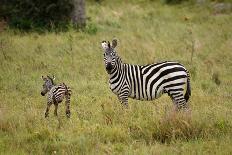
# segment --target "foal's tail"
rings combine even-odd
[[[65,93],[70,96],[71,96],[72,91],[71,91],[70,87],[68,87],[64,82],[63,85],[64,85],[66,90]]]

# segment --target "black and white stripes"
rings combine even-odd
[[[110,77],[109,82],[111,90],[115,93],[123,104],[127,106],[128,104],[128,97],[140,100],[152,100],[160,97],[163,93],[167,93],[171,98],[177,107],[178,109],[183,108],[187,108],[187,102],[191,94],[189,74],[185,67],[179,63],[175,62],[167,61],[159,63],[142,66],[138,65],[132,65],[123,63],[120,57],[116,54],[115,48],[117,45],[117,41],[113,39],[111,46],[109,42],[103,41],[102,43],[102,47],[104,51],[104,60],[106,69]],[[184,96],[184,90],[187,85],[186,92]]]
[[[70,102],[71,92],[70,88],[65,85],[64,83],[57,85],[55,85],[53,81],[54,80],[54,76],[53,78],[49,77],[50,76],[44,77],[42,75],[43,82],[44,80],[43,88],[41,92],[42,97],[43,96],[47,93],[48,93],[47,98],[47,109],[46,107],[45,117],[47,117],[49,113],[49,111],[50,107],[53,103],[55,107],[54,114],[57,115],[58,104],[62,102],[65,97],[66,111],[67,118],[68,117],[70,117]]]

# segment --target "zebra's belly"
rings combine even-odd
[[[138,100],[147,101],[153,100],[157,98],[159,98],[155,96],[155,92],[154,94],[151,94],[151,96],[147,96],[144,92],[144,95],[140,94],[140,95],[132,93],[129,95],[129,99],[130,98]]]
[[[148,88],[145,92],[144,90],[142,91],[135,92],[132,90],[129,96],[131,98],[138,100],[142,100],[149,101],[159,98],[161,95],[162,97],[163,92],[163,89],[160,89],[160,90],[156,92],[155,90],[151,93],[149,89]]]
[[[130,95],[129,98],[130,98],[143,101],[149,101],[150,99],[144,97],[134,96]]]
[[[62,94],[54,96],[53,97],[53,102],[56,103],[61,103],[63,101],[64,97],[64,95]]]
[[[110,83],[109,85],[112,92],[116,95],[118,95],[122,93],[126,89],[130,90],[129,91],[128,97],[133,99],[140,100],[147,100],[145,101],[153,100],[160,97],[163,93],[162,88],[158,91],[156,92],[155,88],[154,86],[152,93],[150,90],[150,86],[146,87],[143,85],[138,87],[138,86],[139,85],[135,86],[136,85],[130,86],[126,83],[121,84],[115,83],[117,84],[112,84]]]

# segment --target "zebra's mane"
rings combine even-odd
[[[116,54],[116,58],[115,59],[117,63],[123,64],[123,62],[121,58],[118,54]]]
[[[49,76],[47,76],[51,81],[52,85],[55,86],[57,84],[55,84],[53,79]]]

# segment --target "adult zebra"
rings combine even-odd
[[[189,74],[187,70],[184,66],[179,63],[175,62],[167,61],[154,64],[144,65],[145,66],[127,64],[122,62],[115,49],[117,45],[117,39],[113,39],[112,46],[109,41],[107,42],[103,40],[101,44],[104,52],[104,59],[106,71],[108,72],[110,78],[109,81],[110,89],[116,94],[123,105],[128,106],[128,97],[140,100],[152,100],[160,97],[163,93],[167,93],[171,98],[176,106],[177,110],[182,108],[186,109],[188,108],[187,103],[188,100],[191,95],[190,80]],[[184,89],[187,84],[187,88],[184,96]]]

